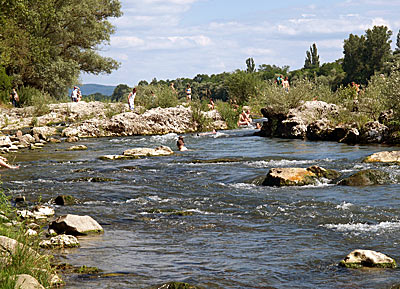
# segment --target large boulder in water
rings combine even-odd
[[[371,155],[367,157],[364,161],[364,162],[371,163],[377,162],[388,163],[399,163],[400,165],[400,151],[385,151],[381,152],[378,152]]]
[[[339,173],[333,170],[324,169],[324,168],[316,166],[312,166],[308,168],[271,168],[263,182],[262,185],[267,186],[296,186],[311,185],[315,184],[322,179],[329,179],[331,180],[339,177]]]
[[[352,186],[358,186],[379,185],[386,184],[390,183],[390,177],[388,173],[379,170],[373,169],[366,169],[368,170],[363,170],[356,173],[342,180],[337,184],[339,185]]]
[[[83,216],[68,214],[69,215],[60,216],[54,221],[50,224],[49,229],[53,229],[55,231],[59,234],[76,235],[86,235],[92,233],[102,233],[104,230],[94,219],[87,215]]]
[[[392,258],[386,255],[375,251],[358,249],[353,251],[344,258],[338,265],[349,268],[375,267],[380,268],[396,268],[397,266],[396,261]]]

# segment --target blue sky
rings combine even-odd
[[[94,75],[82,74],[81,79],[82,83],[95,83],[107,85],[126,84],[133,87],[141,80],[151,81],[154,77],[158,79],[175,79],[181,77],[193,78],[198,74],[215,74],[223,72],[231,72],[237,69],[246,69],[245,59],[252,57],[257,67],[262,64],[289,65],[291,70],[303,67],[306,52],[312,44],[316,43],[321,62],[331,62],[343,56],[343,41],[351,34],[363,35],[366,29],[371,28],[375,25],[386,25],[393,31],[392,48],[394,49],[400,26],[400,0],[389,1],[373,0],[288,0],[284,1],[254,0],[120,0],[124,16],[111,20],[117,31],[111,37],[110,45],[100,47],[100,55],[114,58],[121,63],[120,69],[110,74]]]

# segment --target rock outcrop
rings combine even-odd
[[[104,230],[94,219],[89,216],[82,216],[67,214],[69,215],[60,216],[54,221],[50,224],[49,229],[53,229],[57,234],[78,235],[85,235],[93,233],[102,233]]]
[[[390,257],[386,255],[376,251],[368,250],[357,249],[348,254],[338,265],[349,268],[375,267],[380,268],[396,268],[397,266],[396,261]]]
[[[354,124],[350,123],[334,125],[332,120],[342,109],[335,104],[331,104],[321,101],[308,101],[294,109],[292,109],[286,114],[274,112],[273,107],[268,107],[261,109],[263,116],[268,119],[263,125],[260,131],[255,133],[255,135],[266,137],[292,138],[313,140],[336,141],[350,144],[363,143],[395,143],[400,139],[400,135],[398,135],[382,122],[374,121],[366,123],[363,127],[359,128]],[[386,115],[381,117],[382,121],[387,120],[388,116]]]

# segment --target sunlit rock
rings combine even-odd
[[[377,251],[367,250],[358,249],[353,251],[344,258],[338,265],[349,268],[375,267],[380,268],[396,268],[397,266],[396,261],[390,257]]]
[[[367,157],[364,161],[364,162],[371,163],[377,162],[388,163],[400,163],[400,150],[398,151],[388,151],[378,152],[371,155]]]
[[[58,234],[79,235],[85,235],[93,233],[100,233],[104,231],[102,227],[90,216],[83,216],[75,215],[67,214],[69,215],[60,216],[54,221],[50,224],[49,229],[54,229]]]
[[[323,179],[331,180],[339,177],[339,173],[333,170],[329,170],[316,166],[312,166],[308,168],[271,168],[262,184],[262,185],[267,186],[296,186],[311,185],[315,184]]]
[[[51,249],[60,248],[68,248],[79,247],[80,245],[79,241],[78,240],[75,236],[62,234],[57,236],[52,237],[48,240],[44,240],[39,243],[39,246],[43,248]]]
[[[152,148],[137,148],[125,150],[123,153],[124,156],[132,156],[136,157],[151,156],[165,156],[170,155],[174,153],[170,147],[166,146],[160,146],[154,149]]]

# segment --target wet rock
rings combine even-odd
[[[316,166],[312,166],[308,168],[271,168],[262,184],[262,185],[267,186],[299,186],[316,184],[322,178],[331,180],[339,177],[339,173],[333,170],[329,170]]]
[[[154,149],[150,148],[137,148],[125,150],[123,154],[125,156],[141,157],[146,156],[165,156],[170,155],[174,153],[170,147],[166,146],[160,146]]]
[[[17,289],[45,289],[35,278],[30,275],[26,274],[15,275],[16,283],[14,288]]]
[[[44,219],[53,216],[55,213],[54,209],[47,206],[38,205],[33,208],[32,211],[28,210],[23,210],[17,211],[17,214],[21,217],[25,219],[27,218],[42,219]]]
[[[164,284],[163,284],[152,287],[150,289],[189,289],[205,289],[205,287],[203,287],[192,285],[188,283],[180,282],[169,282]]]
[[[77,146],[72,146],[67,149],[69,151],[74,151],[83,150],[87,150],[87,146],[83,145],[75,145]]]
[[[353,251],[344,258],[338,265],[349,268],[375,267],[380,268],[396,268],[397,266],[395,260],[391,258],[384,254],[370,250],[366,250],[358,249]]]
[[[17,196],[16,198],[15,196],[14,202],[19,205],[23,204],[27,201],[26,200],[25,196]]]
[[[67,214],[69,215],[60,216],[54,221],[50,224],[49,229],[54,229],[58,234],[79,235],[86,235],[92,233],[100,233],[104,231],[102,227],[92,218],[89,216],[82,216]]]
[[[367,157],[364,161],[364,162],[371,163],[377,162],[388,163],[399,163],[400,165],[400,151],[385,151],[381,152],[378,152],[371,155]]]
[[[373,169],[369,169],[367,170],[363,170],[356,173],[346,178],[341,180],[338,184],[339,185],[352,186],[360,186],[379,185],[386,184],[390,183],[390,177],[388,173],[379,170]]]
[[[100,156],[99,159],[104,160],[111,160],[126,159],[133,158],[135,157],[130,157],[123,155],[102,155],[104,156]]]
[[[55,127],[43,126],[41,127],[33,127],[32,132],[33,135],[37,135],[39,138],[44,140],[51,136],[59,134],[56,128]]]
[[[72,196],[70,195],[59,195],[61,196],[57,196],[54,201],[56,205],[64,206],[67,205],[72,205],[76,203],[76,199]]]
[[[48,240],[44,240],[39,243],[39,246],[43,248],[51,249],[60,248],[68,248],[79,247],[80,245],[79,241],[78,240],[75,236],[62,234],[57,236],[52,237]]]
[[[360,134],[358,130],[359,129],[354,128],[350,128],[346,133],[344,137],[343,138],[339,140],[339,142],[344,143],[350,144],[354,144],[359,143]]]
[[[80,139],[76,136],[69,136],[66,141],[66,142],[70,143],[74,142],[78,142],[79,140]]]

